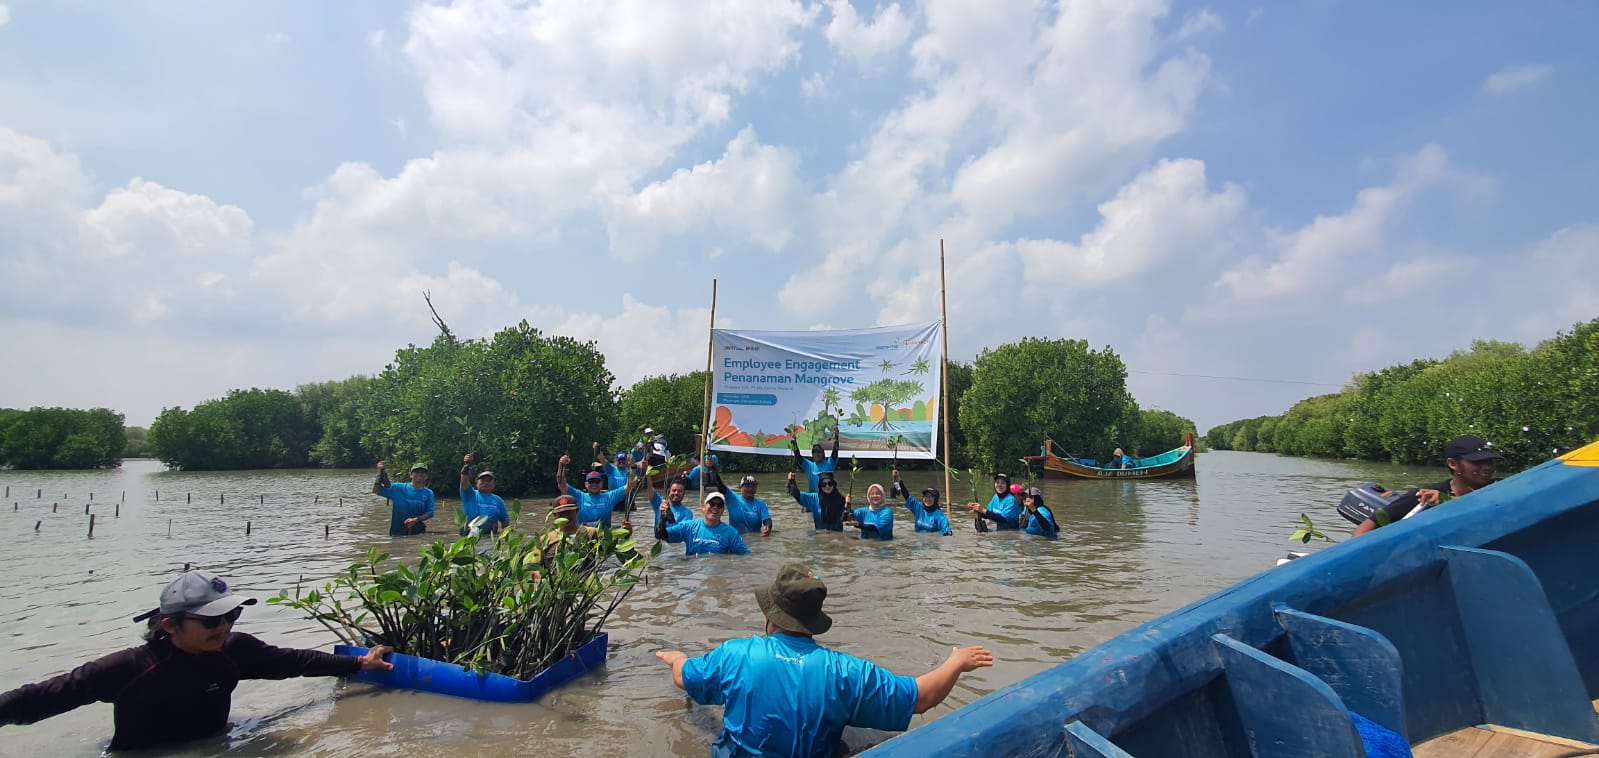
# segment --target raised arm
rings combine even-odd
[[[387,496],[387,489],[390,483],[386,470],[386,461],[378,461],[377,466],[378,473],[372,488],[372,494]]]
[[[563,454],[558,461],[558,468],[556,474],[557,485],[559,493],[566,493],[569,487],[566,476],[566,469],[571,460],[570,456]]]
[[[463,465],[460,472],[459,488],[464,500],[467,496],[468,491],[474,489],[474,483],[472,480],[472,474],[476,471],[472,461],[472,454],[468,453],[463,456]]]
[[[838,425],[835,423],[833,438],[833,445],[830,458],[836,470],[836,468],[839,457],[841,433]]]
[[[917,694],[914,713],[921,714],[938,705],[946,699],[961,674],[993,665],[993,657],[990,652],[979,646],[963,648],[953,648],[948,658],[936,668],[929,672],[916,678]]]

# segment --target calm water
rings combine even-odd
[[[778,475],[764,475],[761,494],[770,503],[777,529],[770,539],[751,538],[751,557],[684,557],[671,547],[609,623],[612,646],[606,666],[533,705],[489,704],[317,679],[241,683],[234,700],[231,738],[197,746],[191,753],[367,755],[380,754],[703,755],[720,727],[720,708],[691,706],[652,652],[675,647],[693,654],[764,628],[751,592],[787,560],[805,560],[828,582],[834,626],[822,641],[907,675],[925,673],[955,645],[984,644],[997,655],[995,667],[964,676],[946,704],[914,720],[912,729],[988,692],[1036,673],[1129,628],[1268,568],[1293,545],[1286,541],[1303,511],[1328,533],[1348,534],[1333,507],[1344,491],[1362,480],[1402,486],[1439,478],[1439,471],[1372,464],[1313,461],[1249,453],[1203,453],[1196,482],[1045,482],[1042,487],[1065,532],[1057,542],[1009,533],[978,535],[963,517],[953,537],[914,534],[902,510],[896,541],[867,543],[843,534],[812,535],[809,518],[785,495]],[[222,575],[243,592],[263,599],[303,578],[321,582],[374,547],[413,556],[419,541],[387,538],[387,504],[369,493],[370,471],[174,473],[148,461],[129,461],[119,472],[0,472],[0,485],[11,487],[0,511],[0,657],[0,691],[44,678],[139,641],[132,617],[154,606],[161,586],[189,563]],[[95,704],[32,726],[0,728],[0,754],[94,755],[110,740],[111,705]],[[261,604],[247,609],[238,628],[279,645],[329,649],[335,640],[326,630],[286,609]],[[882,733],[852,732],[846,740],[855,748],[883,739]],[[931,474],[906,476],[914,491],[934,482]],[[87,538],[86,504],[96,516],[94,539]],[[874,472],[863,472],[854,488],[862,494]],[[956,485],[958,499],[969,499],[969,486]]]

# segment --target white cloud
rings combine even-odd
[[[824,32],[826,39],[843,55],[861,65],[869,64],[875,59],[895,52],[904,45],[910,34],[912,24],[897,2],[879,8],[870,23],[864,22],[848,0],[828,0],[827,4],[832,17]]]
[[[753,129],[745,128],[730,142],[721,158],[674,172],[671,177],[642,188],[637,194],[617,199],[608,224],[612,251],[626,259],[637,259],[654,248],[662,237],[680,234],[701,226],[710,226],[776,251],[787,245],[807,218],[798,155],[790,149],[761,144]]]
[[[610,318],[591,313],[572,314],[552,329],[553,333],[581,340],[594,340],[606,359],[606,364],[622,386],[628,386],[647,376],[703,370],[710,325],[710,309],[692,307],[675,309],[647,304],[628,294],[623,294],[621,311]],[[718,319],[718,327],[732,326],[728,319]]]
[[[0,4],[0,26],[4,26],[10,22],[10,12],[8,7],[4,4]]]
[[[1482,88],[1483,92],[1493,95],[1508,94],[1531,86],[1551,76],[1554,72],[1554,66],[1540,64],[1508,67],[1500,70],[1489,76],[1484,82]]]
[[[1225,29],[1225,25],[1221,18],[1207,9],[1202,9],[1196,13],[1190,13],[1184,16],[1183,23],[1176,36],[1177,41],[1186,41],[1198,37],[1221,32]]]
[[[137,252],[146,255],[192,257],[233,256],[243,254],[250,244],[252,223],[247,213],[236,206],[218,205],[208,197],[176,191],[136,177],[126,187],[111,191],[99,206],[84,213],[81,221],[85,239],[107,255],[122,256]]]
[[[801,80],[801,89],[803,96],[807,99],[816,99],[824,97],[828,94],[827,77],[820,72],[814,72]]]

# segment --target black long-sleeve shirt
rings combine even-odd
[[[68,673],[0,694],[0,724],[30,724],[96,701],[113,703],[115,732],[109,747],[113,750],[157,747],[219,734],[226,729],[233,691],[241,679],[281,679],[300,676],[349,676],[360,670],[359,659],[311,650],[273,647],[250,635],[236,632],[229,635],[220,652],[193,654],[180,651],[166,638],[129,648],[82,665]]]

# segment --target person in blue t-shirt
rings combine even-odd
[[[1023,512],[1019,519],[1019,523],[1024,532],[1028,534],[1051,537],[1057,536],[1061,529],[1051,510],[1045,505],[1043,491],[1037,487],[1031,487],[1025,491],[1023,501]]]
[[[893,540],[893,510],[886,504],[883,487],[873,482],[868,488],[866,494],[869,507],[857,509],[847,510],[853,498],[846,494],[846,512],[845,525],[859,529],[863,539]]]
[[[935,488],[930,487],[923,490],[921,499],[912,496],[901,480],[899,471],[895,468],[892,472],[893,479],[892,490],[893,494],[904,499],[907,508],[913,514],[915,531],[936,533],[946,536],[952,535],[952,528],[947,516],[940,507],[940,492]]]
[[[433,517],[435,509],[435,495],[426,485],[429,474],[427,467],[419,462],[410,471],[410,482],[406,484],[391,484],[386,469],[386,460],[377,463],[378,475],[371,492],[391,500],[391,521],[389,531],[390,536],[408,536],[426,532],[425,522]]]
[[[657,526],[663,519],[660,514],[663,504],[667,506],[665,519],[667,524],[682,523],[696,518],[692,509],[683,502],[687,490],[685,482],[682,477],[676,477],[668,484],[667,493],[665,499],[654,489],[653,482],[647,483],[650,493],[651,511],[657,513]]]
[[[823,472],[818,475],[819,490],[815,493],[801,492],[797,486],[795,471],[788,473],[787,490],[801,507],[812,515],[816,531],[843,531],[844,517],[847,509],[846,498],[839,493],[836,480],[832,472]]]
[[[840,438],[835,429],[831,455],[827,455],[824,447],[821,443],[813,444],[809,460],[801,455],[797,441],[792,435],[789,439],[789,445],[797,467],[807,475],[809,483],[809,492],[816,493],[819,489],[819,473],[835,471],[838,462]]]
[[[772,529],[772,521],[768,504],[756,496],[759,481],[752,475],[747,475],[741,480],[738,492],[724,492],[727,497],[727,521],[742,534],[757,532],[763,537],[769,536]]]
[[[558,460],[557,481],[558,489],[574,498],[577,502],[579,510],[578,521],[581,525],[598,526],[607,529],[611,528],[613,510],[626,498],[626,486],[605,490],[606,476],[598,471],[591,471],[585,478],[583,491],[568,485],[566,478],[566,468],[571,462],[570,456],[564,455]],[[625,513],[621,527],[631,530],[631,524]]]
[[[820,758],[838,753],[844,726],[904,732],[913,714],[925,713],[945,700],[961,674],[994,664],[992,654],[982,647],[954,648],[943,663],[919,677],[899,676],[869,661],[818,645],[814,638],[830,630],[832,619],[822,610],[828,588],[804,565],[792,563],[783,566],[772,584],[755,589],[756,602],[766,619],[764,635],[730,640],[694,659],[681,651],[657,651],[656,656],[671,667],[673,681],[699,705],[722,705],[723,730],[712,748],[713,755]]]
[[[473,455],[469,453],[463,456],[463,466],[460,473],[459,488],[463,513],[469,523],[480,515],[488,519],[481,528],[482,533],[491,534],[510,526],[510,515],[502,497],[494,494],[495,476],[491,471],[485,470],[474,475]],[[463,527],[460,535],[465,536],[469,531]]]
[[[681,542],[686,543],[686,555],[721,553],[725,554],[746,555],[750,552],[736,529],[721,520],[726,508],[726,497],[720,492],[707,493],[702,509],[703,517],[679,523],[670,523],[673,516],[667,503],[663,502],[659,507],[654,531],[657,539],[672,543]]]
[[[610,462],[604,463],[602,470],[607,479],[606,488],[611,489],[625,486],[629,479],[629,473],[633,466],[628,454],[624,452],[618,452]],[[592,447],[593,448],[595,462],[606,461],[605,454],[599,442],[594,442]]]
[[[1010,491],[1011,482],[1007,474],[995,473],[993,483],[995,493],[986,507],[975,502],[968,502],[968,510],[977,516],[976,527],[979,532],[988,532],[988,521],[995,521],[995,528],[1002,530],[1014,530],[1019,528],[1019,519],[1021,508],[1016,498]]]
[[[696,459],[692,468],[685,476],[685,482],[689,490],[700,488],[700,480],[703,474],[705,479],[704,486],[705,490],[721,489],[725,487],[719,476],[719,458],[714,454],[709,457],[709,464],[702,464]]]

